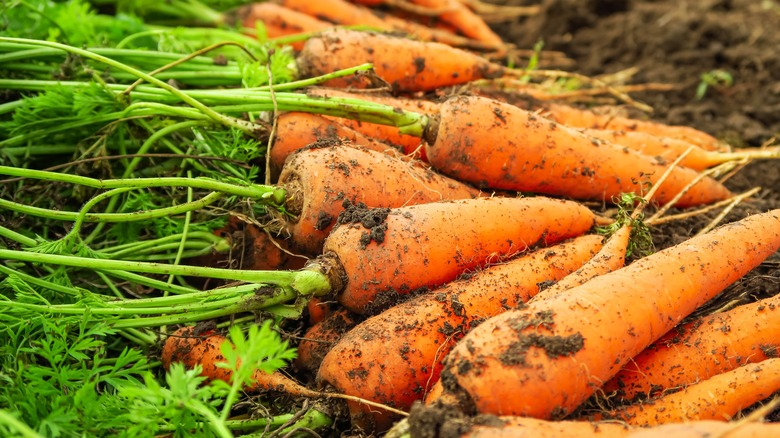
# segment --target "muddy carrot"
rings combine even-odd
[[[161,355],[163,365],[167,370],[173,362],[181,362],[188,368],[192,368],[199,364],[202,368],[201,375],[211,380],[222,380],[229,383],[233,372],[224,368],[218,367],[217,364],[225,362],[221,349],[222,344],[226,341],[225,337],[212,330],[200,331],[197,327],[187,326],[179,329],[172,333],[164,343]],[[308,389],[279,372],[267,373],[261,370],[257,370],[252,374],[255,382],[252,386],[243,388],[247,391],[274,391],[283,392],[290,395],[308,397],[317,397],[318,393]]]
[[[281,236],[276,236],[264,230],[258,225],[240,219],[236,216],[231,216],[227,226],[215,231],[230,239],[233,249],[228,258],[220,257],[210,262],[210,266],[229,266],[236,269],[253,270],[293,270],[302,268],[308,258],[296,255],[290,245],[289,240]]]
[[[379,152],[347,146],[335,146],[323,148],[304,150],[289,157],[280,175],[278,185],[285,188],[288,194],[287,211],[296,217],[286,221],[286,228],[291,236],[292,247],[313,256],[320,253],[325,239],[336,224],[339,215],[349,205],[361,205],[373,207],[398,207],[450,199],[465,199],[479,196],[480,192],[469,186],[441,175],[418,162],[401,160]]]
[[[333,27],[332,24],[309,15],[269,2],[256,2],[242,7],[235,13],[245,28],[254,29],[258,21],[264,24],[268,38],[274,38],[304,33],[318,32]],[[303,47],[305,41],[290,43],[296,51]]]
[[[616,145],[593,140],[579,132],[514,106],[482,97],[460,96],[448,99],[442,106],[439,117],[430,124],[426,134],[426,154],[431,165],[451,177],[483,187],[531,192],[582,199],[610,200],[622,193],[644,193],[647,184],[655,184],[668,166],[656,159]],[[681,207],[712,203],[730,197],[730,192],[714,179],[705,177],[691,188],[675,205]],[[699,176],[695,170],[677,167],[661,185],[653,200],[660,204],[666,204],[687,185]]]
[[[362,318],[355,314],[345,309],[338,309],[321,321],[308,329],[303,336],[303,340],[298,345],[297,349],[298,355],[294,363],[298,368],[312,372],[317,372],[323,359],[331,349],[341,338],[345,334],[358,324]]]
[[[778,356],[780,345],[780,295],[739,306],[726,312],[704,316],[672,330],[635,357],[618,373],[604,385],[604,391],[610,393],[617,392],[622,398],[630,400],[638,396],[653,396],[662,391],[693,383],[747,364]]]
[[[443,87],[466,83],[478,79],[486,79],[499,77],[507,73],[507,69],[497,64],[492,63],[477,55],[441,43],[416,41],[398,37],[371,32],[361,32],[343,29],[326,30],[318,36],[309,39],[300,53],[298,59],[299,70],[303,76],[312,77],[368,62],[373,63],[377,75],[385,81],[396,91],[428,91]],[[365,76],[354,76],[327,82],[331,86],[345,87],[349,86],[362,87],[370,85]]]
[[[666,161],[672,161],[692,147],[680,163],[681,166],[687,167],[697,170],[703,170],[725,162],[743,159],[780,158],[780,151],[776,148],[763,150],[759,149],[744,149],[732,152],[721,152],[706,150],[687,141],[673,138],[665,138],[639,131],[621,131],[594,129],[583,129],[583,133],[588,136],[633,149],[646,155],[662,158]]]
[[[544,115],[561,124],[576,128],[586,128],[643,132],[661,137],[675,138],[686,141],[708,150],[723,150],[723,144],[713,136],[691,127],[667,125],[657,122],[633,119],[614,115],[598,114],[589,110],[579,109],[568,105],[556,104],[549,104],[545,109]]]
[[[328,144],[337,144],[345,140],[354,145],[381,152],[397,150],[394,147],[376,139],[365,135],[343,124],[347,119],[330,118],[320,115],[301,112],[289,112],[278,115],[276,135],[273,140],[270,157],[273,179],[277,178],[288,156],[294,152],[316,143],[321,145]]]
[[[690,385],[677,392],[664,395],[652,400],[641,402],[623,407],[610,414],[616,418],[631,424],[644,426],[702,420],[716,420],[727,421],[732,418],[740,411],[767,398],[780,389],[780,359],[772,358],[753,364],[749,364],[721,374],[717,374],[709,378]]]
[[[438,289],[396,305],[359,324],[345,335],[326,355],[319,369],[318,380],[327,382],[339,392],[390,405],[407,411],[414,401],[421,400],[439,377],[442,360],[457,341],[474,326],[486,318],[521,305],[538,292],[541,284],[558,280],[584,263],[600,248],[603,238],[596,235],[586,235],[561,244],[539,250],[476,272],[465,278],[451,282]],[[349,403],[353,427],[357,425],[366,431],[378,432],[387,429],[397,417],[356,403]]]
[[[418,289],[434,287],[450,281],[465,271],[496,262],[537,245],[549,245],[584,233],[594,224],[594,215],[590,210],[575,202],[538,197],[534,198],[482,198],[425,204],[389,210],[374,209],[356,212],[340,219],[341,225],[334,229],[326,240],[322,254],[337,256],[344,271],[338,276],[346,281],[337,299],[343,306],[357,313],[368,313]]]
[[[507,312],[487,320],[464,337],[453,349],[445,362],[441,377],[444,391],[461,397],[465,405],[473,405],[478,412],[502,415],[520,415],[541,418],[564,417],[595,392],[604,382],[616,374],[627,362],[677,324],[682,319],[760,263],[780,247],[780,210],[773,210],[738,221],[636,261],[626,267],[590,280],[586,283],[550,299],[531,303],[524,309]]]

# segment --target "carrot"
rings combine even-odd
[[[335,146],[324,148],[304,150],[289,157],[280,175],[278,184],[288,192],[287,210],[297,218],[286,221],[286,228],[290,235],[293,247],[308,254],[320,254],[325,239],[336,224],[339,214],[346,209],[345,204],[361,204],[372,207],[398,207],[437,201],[445,199],[464,199],[480,196],[478,191],[464,184],[438,174],[419,163],[403,161],[375,151],[345,146]]]
[[[652,400],[622,407],[609,414],[632,425],[652,425],[701,420],[716,420],[727,421],[740,411],[767,398],[780,389],[780,358],[773,358],[754,364],[746,365],[709,378],[690,385],[678,392],[668,394]]]
[[[426,154],[430,163],[443,173],[460,180],[490,188],[533,192],[582,199],[609,200],[621,193],[642,192],[644,187],[638,184],[655,184],[666,167],[655,159],[615,145],[595,141],[575,130],[543,118],[512,105],[480,97],[458,96],[448,100],[442,105],[438,120],[429,125],[426,134]],[[725,187],[713,179],[706,177],[690,188],[675,205],[681,207],[705,204],[728,198],[731,194]],[[668,202],[699,175],[696,171],[679,167],[674,169],[653,199],[662,205]]]
[[[373,63],[377,75],[389,84],[395,92],[410,91],[428,91],[443,87],[466,83],[478,79],[486,79],[499,77],[507,73],[507,69],[497,64],[492,63],[479,56],[441,43],[416,41],[372,32],[361,32],[343,29],[324,30],[318,37],[310,38],[299,53],[298,62],[300,73],[307,78],[368,62]],[[327,85],[342,87],[364,87],[370,84],[363,75],[330,80]]]
[[[370,27],[376,30],[402,32],[420,40],[440,42],[455,47],[485,47],[477,45],[476,41],[462,37],[451,32],[426,26],[387,14],[378,15],[371,10],[362,6],[351,3],[345,0],[321,0],[317,1],[303,0],[281,0],[282,5],[290,9],[339,25],[357,25]]]
[[[563,417],[594,393],[603,383],[614,375],[631,359],[698,307],[706,302],[780,248],[780,209],[743,219],[636,261],[624,268],[592,279],[586,283],[550,299],[531,303],[524,309],[507,312],[489,319],[471,331],[453,349],[445,361],[441,377],[445,393],[454,394],[481,413],[531,416],[539,418]]]
[[[723,150],[723,145],[720,141],[708,134],[694,128],[683,126],[673,126],[651,121],[638,120],[620,116],[598,114],[588,110],[579,109],[568,105],[550,104],[545,107],[545,116],[561,124],[576,128],[587,128],[630,131],[638,131],[663,137],[674,138],[694,144],[707,150]]]
[[[238,261],[237,269],[256,270],[301,269],[307,260],[305,257],[295,255],[287,239],[273,236],[255,224],[245,222],[240,220],[235,216],[231,216],[226,231],[231,233],[236,253],[232,254],[232,258]]]
[[[608,393],[617,392],[622,397],[629,400],[641,395],[654,396],[658,391],[671,389],[696,382],[750,363],[760,362],[770,357],[777,357],[780,346],[780,294],[750,304],[739,306],[727,312],[704,316],[672,330],[635,357],[626,366],[604,385],[603,390]]]
[[[479,416],[471,421],[443,423],[441,437],[452,428],[459,427],[453,435],[465,438],[573,438],[596,437],[617,438],[621,437],[642,438],[772,438],[780,435],[780,423],[730,423],[719,421],[697,421],[642,428],[607,422],[548,421],[524,417],[509,417]],[[421,428],[431,428],[430,423],[420,423]]]
[[[503,48],[505,45],[502,39],[487,25],[483,19],[474,13],[464,5],[457,0],[413,0],[410,2],[426,8],[441,11],[438,16],[444,22],[451,25],[461,33],[469,37],[482,42],[494,48]],[[358,0],[359,3],[369,5],[387,4],[387,0]]]
[[[286,158],[293,152],[317,142],[336,143],[346,140],[356,145],[380,152],[397,150],[395,148],[374,138],[368,137],[341,123],[339,123],[348,119],[336,119],[314,114],[299,112],[287,112],[279,115],[277,119],[277,128],[270,153],[270,159],[273,179],[277,179]]]
[[[336,89],[320,88],[307,89],[307,96],[324,97],[339,97],[354,98],[388,105],[405,110],[419,112],[425,114],[434,114],[439,112],[439,104],[431,101],[420,99],[407,99],[371,93],[351,93]],[[354,120],[339,119],[339,122],[369,137],[381,140],[400,147],[406,155],[418,153],[421,160],[425,161],[420,137],[400,133],[396,127]]]
[[[639,131],[621,131],[594,129],[583,129],[583,133],[588,136],[630,148],[650,156],[659,157],[667,161],[673,161],[690,148],[694,147],[683,159],[679,165],[698,170],[703,170],[722,163],[741,159],[760,158],[780,158],[780,152],[776,148],[764,150],[758,149],[744,149],[730,153],[705,150],[684,140],[672,138],[665,138]]]
[[[307,306],[308,320],[310,325],[316,325],[331,315],[333,311],[329,302],[320,297],[313,297],[308,301]]]
[[[603,238],[596,235],[585,235],[567,242],[533,252],[477,272],[470,276],[447,284],[440,288],[392,307],[359,324],[345,335],[330,350],[323,360],[318,373],[318,380],[327,382],[339,392],[408,410],[414,401],[421,400],[434,382],[438,381],[442,360],[454,344],[474,326],[484,319],[521,305],[539,291],[540,284],[556,280],[573,271],[591,257],[601,246]],[[352,402],[350,408],[353,426],[357,425],[366,431],[381,431],[387,429],[396,418],[386,412],[380,412]]]
[[[307,330],[297,348],[298,356],[295,361],[295,365],[300,369],[315,372],[318,370],[323,359],[330,350],[341,338],[346,333],[351,330],[362,319],[353,313],[345,309],[340,309],[333,312],[326,318],[311,327]]]
[[[269,38],[274,38],[303,33],[311,33],[321,31],[334,26],[331,24],[309,15],[269,2],[258,2],[244,6],[237,11],[237,16],[245,28],[254,29],[257,22],[262,22]],[[300,41],[289,44],[297,51],[301,50],[305,41]]]
[[[179,329],[169,335],[163,346],[161,357],[163,365],[166,370],[175,362],[182,362],[188,369],[200,364],[202,368],[201,375],[211,380],[221,380],[229,383],[232,375],[232,371],[217,366],[218,363],[225,362],[221,352],[221,347],[226,338],[212,330],[200,331],[197,327],[187,326]],[[250,392],[267,391],[277,391],[291,395],[307,397],[317,397],[318,393],[308,389],[279,372],[267,373],[261,370],[256,370],[252,376],[255,383],[243,389]]]
[[[594,215],[590,210],[574,202],[539,197],[535,198],[482,198],[425,204],[389,210],[377,209],[353,212],[351,217],[340,218],[341,225],[333,230],[325,242],[323,253],[336,255],[344,272],[337,275],[346,281],[337,299],[343,306],[357,313],[364,314],[381,307],[394,297],[406,295],[420,288],[437,286],[452,280],[462,273],[527,249],[537,244],[548,245],[584,233],[594,224]]]

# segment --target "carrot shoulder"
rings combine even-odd
[[[309,15],[269,2],[256,2],[243,7],[238,10],[237,15],[245,28],[254,29],[258,21],[264,25],[268,38],[274,38],[303,33],[310,33],[322,31],[333,26],[333,25]],[[295,50],[300,50],[305,42],[301,41],[291,44]]]
[[[295,218],[287,221],[287,230],[291,236],[291,242],[298,250],[314,255],[321,253],[324,241],[336,224],[340,213],[345,210],[345,202],[352,204],[362,204],[372,207],[398,207],[452,199],[466,199],[479,196],[481,192],[469,186],[441,175],[414,161],[404,161],[379,152],[347,146],[334,146],[324,148],[303,150],[289,157],[280,175],[278,185],[286,188],[288,193],[287,209]]]
[[[671,389],[693,383],[747,364],[762,361],[770,357],[777,357],[780,346],[780,294],[749,304],[739,306],[726,312],[704,316],[672,330],[635,357],[618,373],[604,385],[604,391],[610,393],[617,391],[618,395],[629,400],[641,395],[652,396],[659,391]]]
[[[520,305],[537,293],[541,284],[559,279],[584,263],[601,247],[602,237],[594,235],[585,235],[548,248],[544,248],[497,265],[478,271],[466,278],[451,282],[440,288],[392,307],[358,325],[343,337],[324,358],[318,374],[318,380],[329,383],[339,392],[390,405],[403,410],[409,409],[414,401],[421,400],[439,378],[442,360],[457,341],[474,326],[484,319]],[[367,431],[380,431],[386,429],[395,418],[386,412],[379,412],[357,403],[350,403],[353,426],[357,424]]]
[[[511,311],[489,319],[464,337],[446,359],[442,375],[444,390],[462,397],[467,404],[473,403],[478,412],[505,415],[522,415],[543,418],[561,417],[572,411],[641,351],[668,331],[682,319],[760,263],[780,247],[780,209],[748,217],[639,260],[624,268],[593,279],[582,285],[550,299],[532,303],[522,310]]]
[[[364,313],[381,306],[394,296],[406,295],[422,287],[434,287],[452,280],[465,271],[496,262],[539,244],[547,245],[579,235],[590,229],[594,222],[594,215],[589,209],[574,202],[539,197],[535,198],[482,198],[425,204],[389,210],[370,210],[356,213],[350,220],[334,229],[325,241],[323,254],[331,254],[339,259],[345,283],[338,299],[344,306],[358,313]]]
[[[559,124],[512,105],[480,97],[461,96],[448,99],[442,106],[437,123],[432,123],[426,133],[426,154],[431,165],[451,177],[483,187],[531,192],[582,199],[608,201],[622,193],[644,193],[647,184],[655,184],[667,168],[663,162],[613,144],[594,140],[573,129]],[[675,205],[679,207],[706,204],[727,198],[732,194],[713,178],[705,177],[692,186]],[[695,170],[677,167],[673,170],[655,195],[654,201],[664,205],[700,175]]]

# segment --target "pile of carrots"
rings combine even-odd
[[[685,318],[780,249],[780,210],[762,212],[624,265],[632,229],[641,215],[624,216],[608,239],[593,232],[607,221],[581,201],[608,204],[622,194],[635,193],[636,205],[705,206],[734,196],[705,169],[742,159],[779,157],[777,149],[731,151],[714,137],[694,129],[599,114],[565,105],[544,103],[529,108],[480,96],[480,88],[451,88],[481,80],[523,76],[486,57],[512,50],[463,2],[456,0],[328,0],[306,1],[285,0],[250,5],[237,12],[247,29],[261,21],[270,37],[300,35],[298,61],[301,74],[313,76],[368,62],[374,65],[373,73],[340,79],[307,91],[308,97],[325,100],[343,97],[389,105],[418,122],[414,127],[386,125],[299,112],[279,113],[269,153],[273,178],[287,191],[287,217],[275,244],[251,253],[250,269],[296,269],[289,257],[309,258],[304,268],[327,272],[332,294],[309,301],[306,326],[293,372],[310,383],[304,386],[285,375],[258,373],[251,391],[276,391],[303,397],[346,398],[352,426],[368,433],[404,433],[399,420],[414,407],[406,431],[428,420],[430,437],[446,431],[464,436],[620,436],[652,430],[637,428],[682,423],[691,430],[728,430],[722,422],[780,390],[778,297],[680,324]],[[208,378],[228,380],[225,370],[215,366],[223,336],[212,332],[197,334],[188,326],[167,338],[163,363],[202,364]],[[612,405],[599,411],[580,409],[585,402],[601,395]],[[747,425],[755,436],[771,436],[777,425]],[[267,242],[269,234],[254,228],[252,240]],[[368,26],[376,31],[351,30],[337,26]],[[233,223],[228,233],[253,225]],[[379,85],[384,93],[365,89]]]

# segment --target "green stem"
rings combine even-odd
[[[35,239],[25,236],[4,226],[0,225],[0,237],[4,237],[8,239],[12,240],[24,246],[28,246],[28,247],[37,245],[38,243]]]
[[[87,222],[110,223],[119,223],[148,220],[172,216],[200,209],[212,204],[226,195],[222,193],[212,192],[198,200],[164,208],[126,213],[86,213],[83,219]],[[81,213],[47,209],[0,199],[0,208],[33,216],[63,221],[76,221]]]
[[[23,438],[43,438],[41,436],[26,424],[19,420],[8,411],[4,409],[0,409],[0,424],[3,424],[12,435]]]
[[[166,90],[184,102],[197,109],[215,121],[226,126],[234,127],[248,133],[254,132],[255,128],[253,125],[237,119],[225,116],[215,111],[169,84],[130,66],[90,51],[54,42],[19,38],[0,37],[0,41],[12,42],[16,42],[24,44],[35,44],[48,47],[55,48],[91,59],[122,70]]]

